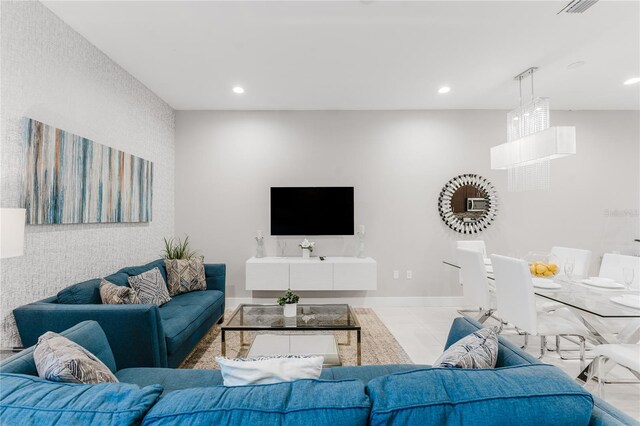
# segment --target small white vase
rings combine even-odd
[[[307,259],[311,257],[310,256],[311,251],[308,249],[303,248],[302,251],[302,257],[303,259]]]
[[[286,317],[295,317],[297,314],[297,303],[293,303],[295,304],[285,304],[283,309],[285,318]]]

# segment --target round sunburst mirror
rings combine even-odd
[[[497,194],[492,184],[484,177],[473,174],[464,174],[455,177],[446,183],[439,196],[438,207],[441,218],[452,230],[465,234],[477,233],[487,228],[495,218],[497,214]]]

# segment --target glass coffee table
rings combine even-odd
[[[226,356],[226,332],[240,332],[240,347],[250,346],[244,342],[244,332],[276,331],[287,332],[336,331],[346,331],[348,338],[346,345],[351,345],[351,331],[356,332],[356,359],[357,365],[361,365],[361,327],[355,314],[350,306],[346,304],[298,304],[296,317],[283,317],[283,306],[275,305],[240,304],[231,315],[228,321],[221,326],[221,348],[222,356]]]

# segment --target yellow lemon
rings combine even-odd
[[[554,273],[558,271],[558,265],[553,263],[551,263],[547,265],[547,266],[550,271]]]
[[[542,264],[538,264],[537,266],[536,264],[536,273],[539,274],[544,274],[548,270],[547,266]]]
[[[552,276],[555,274],[551,271],[549,270],[543,273],[545,274],[542,275],[547,276]]]
[[[534,264],[530,264],[530,271],[532,274],[536,274],[536,265]]]

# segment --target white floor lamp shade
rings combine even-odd
[[[26,210],[18,208],[0,208],[0,258],[9,258],[23,255],[24,249],[24,242],[25,220]]]

